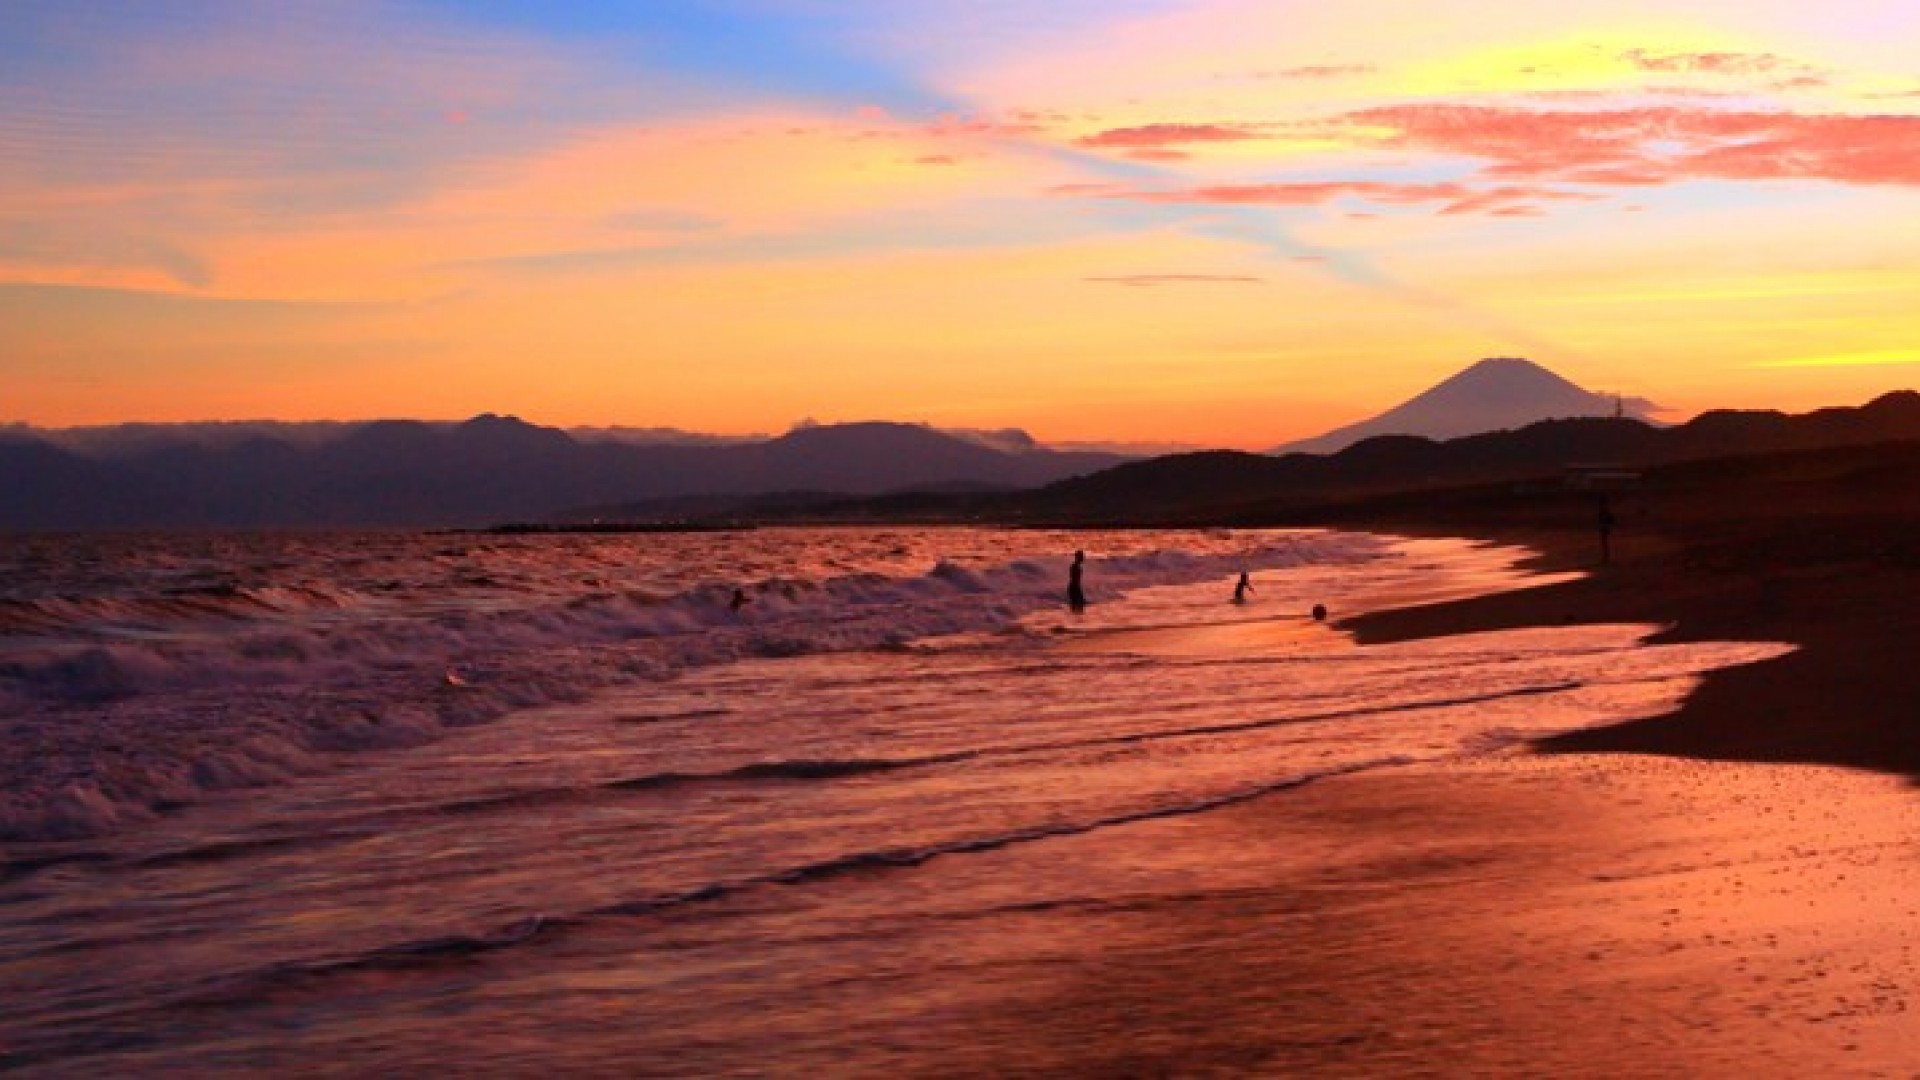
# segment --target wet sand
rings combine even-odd
[[[1100,969],[1079,971],[1031,1008],[1075,1022],[1023,1031],[1017,1017],[989,1015],[969,1043],[998,1046],[994,1060],[1073,1072],[1208,1074],[1672,1076],[1909,1075],[1920,1058],[1920,1025],[1913,1022],[1920,969],[1920,865],[1907,834],[1912,796],[1893,780],[1819,768],[1780,768],[1653,759],[1518,756],[1330,780],[1290,796],[1161,826],[1168,863],[1132,886],[1138,899],[1109,914]],[[1116,841],[1090,837],[1057,854],[1085,868],[1129,858]]]
[[[643,1072],[749,1075],[775,1048],[783,1065],[857,1076],[899,1071],[899,1061],[940,1061],[936,1075],[1101,1076],[1207,1075],[1684,1077],[1911,1076],[1920,1056],[1920,864],[1910,840],[1911,795],[1898,780],[1823,767],[1764,766],[1611,755],[1515,754],[1357,774],[1226,809],[925,864],[907,895],[889,894],[891,928],[876,950],[793,964],[778,950],[758,958],[792,993],[714,1031],[692,1016],[652,1047]],[[697,950],[779,915],[766,908],[732,912],[742,925],[688,924],[689,940],[654,943]],[[839,882],[841,903],[895,887],[879,876]]]

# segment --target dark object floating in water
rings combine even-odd
[[[1316,603],[1311,610],[1312,617],[1316,622],[1325,621],[1327,614],[1327,608],[1322,604]]]

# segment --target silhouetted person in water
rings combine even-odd
[[[1608,497],[1603,493],[1599,498],[1597,520],[1601,556],[1600,561],[1602,565],[1610,564],[1611,559],[1610,538],[1616,522]]]
[[[1323,622],[1327,616],[1327,608],[1322,604],[1316,603],[1311,610],[1312,619],[1317,622]]]
[[[1244,604],[1246,600],[1246,595],[1254,590],[1248,573],[1243,571],[1240,575],[1234,591],[1233,600],[1234,604]]]
[[[744,589],[736,588],[729,603],[729,607],[732,612],[737,613],[750,602],[750,598],[745,594]]]
[[[1076,551],[1069,572],[1067,595],[1069,606],[1076,612],[1083,610],[1087,603],[1082,581],[1083,569],[1085,559],[1084,551]]]

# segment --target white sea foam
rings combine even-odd
[[[863,560],[836,550],[833,533],[742,534],[734,543],[755,550],[709,561],[762,572],[744,585],[751,602],[733,610],[734,580],[674,581],[658,553],[622,564],[597,548],[519,545],[474,567],[432,538],[386,539],[404,549],[381,563],[350,545],[294,563],[296,581],[155,588],[135,575],[99,595],[10,596],[0,639],[0,733],[12,750],[0,777],[0,839],[72,838],[109,830],[218,791],[270,782],[314,768],[323,754],[422,744],[449,728],[483,722],[528,706],[577,700],[603,686],[737,660],[901,645],[934,636],[999,629],[1062,600],[1068,543],[1115,553],[1089,559],[1089,592],[1096,609],[1132,590],[1312,564],[1347,565],[1379,556],[1384,542],[1372,537],[1324,533],[1027,534],[928,530],[903,534]],[[939,555],[943,542],[966,549],[967,555]],[[284,555],[269,564],[284,574]]]

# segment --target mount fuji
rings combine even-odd
[[[1531,361],[1518,358],[1490,358],[1479,361],[1411,399],[1372,418],[1274,449],[1271,453],[1335,453],[1359,441],[1379,435],[1412,435],[1441,440],[1494,431],[1516,429],[1544,419],[1622,415],[1651,423],[1659,408],[1649,401],[1589,391]]]

